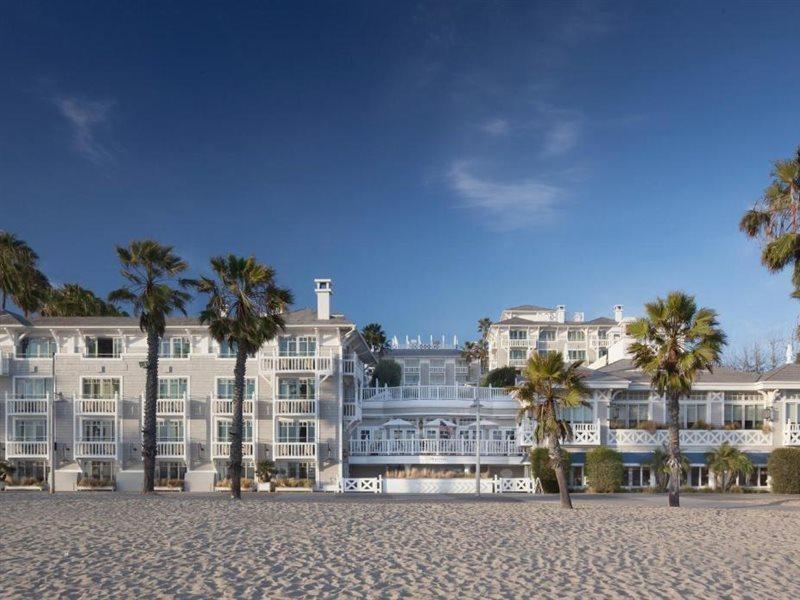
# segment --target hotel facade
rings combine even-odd
[[[505,390],[481,386],[481,364],[464,360],[460,348],[439,343],[412,343],[390,349],[386,355],[401,365],[401,382],[397,387],[370,387],[370,373],[377,361],[352,321],[331,311],[332,281],[315,279],[317,307],[286,313],[287,330],[248,360],[244,437],[245,477],[253,480],[259,462],[273,460],[278,478],[319,491],[362,490],[370,491],[475,492],[474,468],[481,462],[481,491],[513,490],[529,481],[528,451],[534,443],[532,422],[518,419],[518,403]],[[14,482],[45,482],[53,464],[56,490],[66,491],[107,485],[121,491],[142,488],[141,430],[147,342],[134,317],[32,318],[2,312],[0,316],[0,376],[2,457],[14,466]],[[603,445],[622,452],[627,488],[651,486],[654,475],[647,466],[654,450],[666,442],[665,401],[651,391],[646,377],[630,365],[622,306],[614,306],[611,316],[585,320],[580,312],[567,319],[565,307],[546,308],[527,305],[504,310],[488,333],[489,367],[522,367],[530,354],[561,351],[567,360],[586,360],[585,378],[591,392],[586,405],[569,411],[573,434],[564,444],[571,455],[570,485],[583,488],[585,452]],[[157,479],[163,484],[177,481],[186,492],[224,489],[230,446],[234,352],[216,343],[196,318],[169,318],[159,360]],[[720,368],[700,375],[691,394],[681,400],[681,447],[690,464],[685,484],[694,487],[714,486],[703,455],[726,441],[748,453],[756,469],[740,486],[768,488],[767,458],[773,448],[800,445],[800,364],[788,363],[763,375]]]

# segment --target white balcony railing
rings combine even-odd
[[[225,458],[230,457],[231,442],[213,441],[212,444],[212,459]],[[252,441],[246,441],[242,443],[242,451],[243,457],[250,458],[254,457],[254,445]]]
[[[48,411],[48,402],[47,398],[25,398],[6,394],[6,413],[9,415],[38,415],[45,416]]]
[[[74,411],[76,415],[116,415],[118,408],[118,398],[75,398],[74,403]]]
[[[514,348],[521,348],[519,347],[526,348],[535,345],[534,341],[530,339],[508,339],[508,346]]]
[[[513,358],[509,359],[509,365],[513,367],[525,367],[527,363],[528,359],[526,358]]]
[[[405,439],[401,440],[350,440],[350,454],[354,456],[372,455],[391,456],[422,456],[426,455],[445,456],[474,456],[476,452],[476,441],[467,439]],[[480,440],[480,454],[486,456],[523,456],[523,451],[514,440]]]
[[[317,354],[306,356],[284,356],[280,355],[266,356],[262,357],[261,362],[261,367],[264,371],[281,373],[282,372],[323,372],[327,373],[332,372],[334,362],[330,353],[317,353]]]
[[[117,450],[117,443],[112,440],[103,440],[99,441],[93,440],[77,440],[75,443],[75,458],[116,458]]]
[[[694,446],[715,447],[727,442],[732,445],[739,446],[772,446],[771,434],[758,430],[682,429],[680,433],[680,444],[687,447]],[[646,430],[630,429],[608,429],[607,446],[660,446],[668,440],[668,431],[662,429],[652,433]]]
[[[185,458],[185,445],[184,441],[179,441],[171,440],[169,441],[157,441],[157,456],[160,458]]]
[[[795,446],[800,445],[800,423],[792,423],[791,421],[787,421],[784,428],[784,445],[789,446]]]
[[[219,416],[232,416],[233,412],[233,399],[212,398],[211,403],[212,414]],[[245,399],[243,402],[243,414],[248,415],[253,415],[253,406],[254,402],[253,399]]]
[[[343,414],[345,418],[349,419],[353,419],[357,417],[358,411],[358,405],[354,402],[344,402],[343,405]]]
[[[185,414],[185,398],[160,398],[156,400],[157,406],[157,415],[179,415],[181,416]]]
[[[316,455],[316,443],[312,442],[277,442],[273,444],[273,454],[275,458],[286,458],[313,459]]]
[[[428,386],[408,385],[406,386],[375,388],[364,388],[360,390],[361,398],[366,401],[413,400],[473,400],[477,399],[484,400],[510,400],[511,398],[503,388],[464,386]]]
[[[312,399],[280,399],[280,398],[275,401],[275,413],[279,415],[316,415],[316,400]]]
[[[570,439],[564,441],[563,444],[568,446],[595,445],[600,445],[600,426],[598,422],[593,423],[571,423],[572,435]],[[517,444],[520,446],[531,446],[536,445],[533,433],[535,424],[517,428]]]
[[[49,454],[47,441],[27,441],[10,440],[6,442],[6,458],[48,458]]]

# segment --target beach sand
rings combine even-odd
[[[631,502],[577,501],[575,511],[561,511],[555,503],[492,497],[478,501],[464,499],[316,496],[301,499],[250,494],[239,504],[221,495],[165,494],[152,498],[121,494],[87,493],[50,496],[38,493],[7,492],[0,494],[2,517],[2,597],[188,597],[225,598],[294,597],[541,597],[706,597],[800,597],[800,509],[799,501],[786,501],[783,510],[770,510],[777,502],[770,496],[714,507],[665,508],[663,497]]]

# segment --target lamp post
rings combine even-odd
[[[482,405],[479,399],[477,397],[470,407],[476,409],[476,433],[475,437],[476,447],[476,472],[475,476],[476,486],[476,494],[480,495],[481,460],[480,445],[481,438],[480,431],[480,423],[481,415],[480,410]]]

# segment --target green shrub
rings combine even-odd
[[[622,484],[624,471],[621,454],[609,448],[600,447],[587,451],[585,469],[589,488],[594,492],[605,493],[615,492],[619,490]]]
[[[481,386],[489,386],[501,388],[509,387],[514,385],[516,380],[516,368],[508,366],[495,369],[492,370],[484,376],[481,382]]]
[[[768,471],[772,481],[771,485],[773,493],[788,494],[796,494],[800,493],[800,448],[779,448],[772,451],[768,460]]]
[[[531,463],[531,473],[533,478],[537,478],[541,481],[542,488],[545,493],[558,493],[559,490],[555,472],[550,463],[549,453],[547,448],[538,447],[530,450],[529,455],[529,459]],[[571,458],[570,454],[562,449],[565,461],[565,477],[569,478],[568,474],[571,463]]]
[[[401,385],[402,377],[402,368],[399,363],[391,359],[380,359],[375,368],[372,377],[371,385],[396,387]]]

